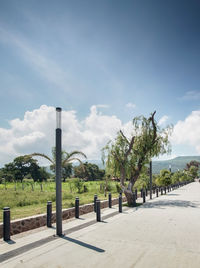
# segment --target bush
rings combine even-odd
[[[75,187],[78,191],[78,193],[81,193],[83,188],[84,182],[80,179],[74,179],[74,185]]]
[[[122,190],[120,184],[117,183],[116,185],[116,189],[119,194]]]

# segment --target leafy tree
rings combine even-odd
[[[171,184],[171,172],[169,171],[170,170],[164,169],[160,171],[160,175],[157,177],[156,182],[158,186],[167,186]]]
[[[181,182],[180,181],[180,179],[183,174],[181,171],[176,171],[178,172],[174,172],[171,179],[173,185],[174,184]]]
[[[77,178],[73,180],[75,188],[77,188],[79,194],[80,193],[81,193],[83,189],[84,183],[85,182],[80,179]]]
[[[145,165],[149,162],[151,158],[170,151],[168,138],[171,128],[160,129],[154,118],[156,111],[148,118],[142,116],[133,118],[133,131],[130,139],[124,135],[124,133],[120,130],[118,133],[116,138],[113,142],[109,142],[103,149],[103,159],[106,159],[106,172],[115,176],[120,176],[120,183],[123,190],[125,194],[129,205],[133,205],[133,187],[135,183],[138,179]],[[128,187],[125,186],[126,177],[129,181]]]
[[[189,171],[188,169],[188,174],[191,178],[191,180],[193,180],[198,177],[198,167],[196,166],[192,166],[194,165],[190,166]]]
[[[7,181],[13,181],[11,180],[18,181],[20,180],[22,182],[24,178],[29,176],[30,177],[32,177],[34,181],[38,181],[37,180],[41,181],[46,178],[48,177],[47,173],[44,174],[44,171],[39,166],[37,162],[38,161],[34,159],[30,156],[19,156],[13,160],[13,162],[6,164],[2,169],[2,173],[4,177]]]
[[[74,167],[74,176],[80,178],[87,180],[92,180],[90,181],[98,180],[102,180],[105,174],[105,170],[99,169],[98,165],[87,162],[82,165],[80,165],[76,167]]]
[[[83,156],[81,157],[87,158],[85,154],[84,153],[79,151],[75,151],[68,153],[66,151],[62,151],[61,161],[62,171],[63,181],[65,181],[66,177],[66,175],[69,176],[72,174],[72,167],[71,162],[76,161],[80,162],[82,165],[82,161],[77,157],[79,156]],[[34,153],[28,156],[34,157],[32,156],[38,156],[42,157],[46,159],[51,162],[50,169],[54,172],[55,172],[56,160],[56,149],[54,146],[52,149],[52,158],[44,154],[40,153]]]
[[[69,163],[65,165],[62,169],[63,182],[67,181],[66,180],[66,178],[69,178],[72,174],[73,168],[72,163]]]
[[[186,170],[189,170],[191,166],[197,167],[197,170],[199,168],[200,164],[200,162],[196,161],[197,160],[194,160],[190,161],[190,162],[186,164]]]

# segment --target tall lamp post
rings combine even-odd
[[[62,193],[61,174],[61,150],[62,152],[61,145],[62,134],[61,125],[61,113],[62,109],[58,107],[56,109],[56,234],[59,236],[63,235],[62,234]]]
[[[152,160],[150,160],[150,167],[149,165],[150,171],[150,199],[152,199]]]

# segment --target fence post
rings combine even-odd
[[[101,220],[101,209],[100,204],[101,206],[100,201],[98,198],[96,201],[96,219],[99,223]]]
[[[136,204],[136,196],[134,192],[133,194],[133,205],[135,208]]]
[[[140,191],[141,195],[141,199],[143,196],[143,187]]]
[[[119,213],[122,213],[122,195],[120,193],[119,198]]]
[[[4,241],[6,241],[10,240],[10,208],[8,207],[4,207],[3,210],[3,237]]]
[[[135,189],[135,198],[137,201],[137,189]]]
[[[156,189],[156,197],[158,197],[159,193],[159,189],[157,187]]]
[[[76,197],[75,202],[75,218],[79,218],[79,197]]]
[[[112,194],[110,192],[108,196],[109,198],[109,208],[112,208]]]
[[[96,202],[97,198],[98,198],[96,194],[94,196],[94,212],[96,212]]]
[[[144,190],[143,192],[143,203],[147,202],[146,201],[146,195]]]
[[[52,203],[53,202],[49,201],[47,203],[47,227],[52,227],[51,218],[52,220]]]

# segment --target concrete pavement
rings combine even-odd
[[[65,223],[63,229],[68,231],[62,238],[54,237],[55,230],[43,228],[24,234],[17,235],[12,237],[13,242],[9,244],[2,241],[0,243],[0,267],[4,268],[15,267],[105,267],[113,267],[160,268],[164,267],[169,268],[173,267],[188,268],[200,268],[200,183],[194,182],[150,201],[139,207],[135,208],[127,208],[124,212],[111,217],[107,217],[103,222],[96,223],[94,213],[82,216],[80,220],[72,220]],[[117,211],[117,207],[110,209],[105,209],[102,214],[105,216]]]

